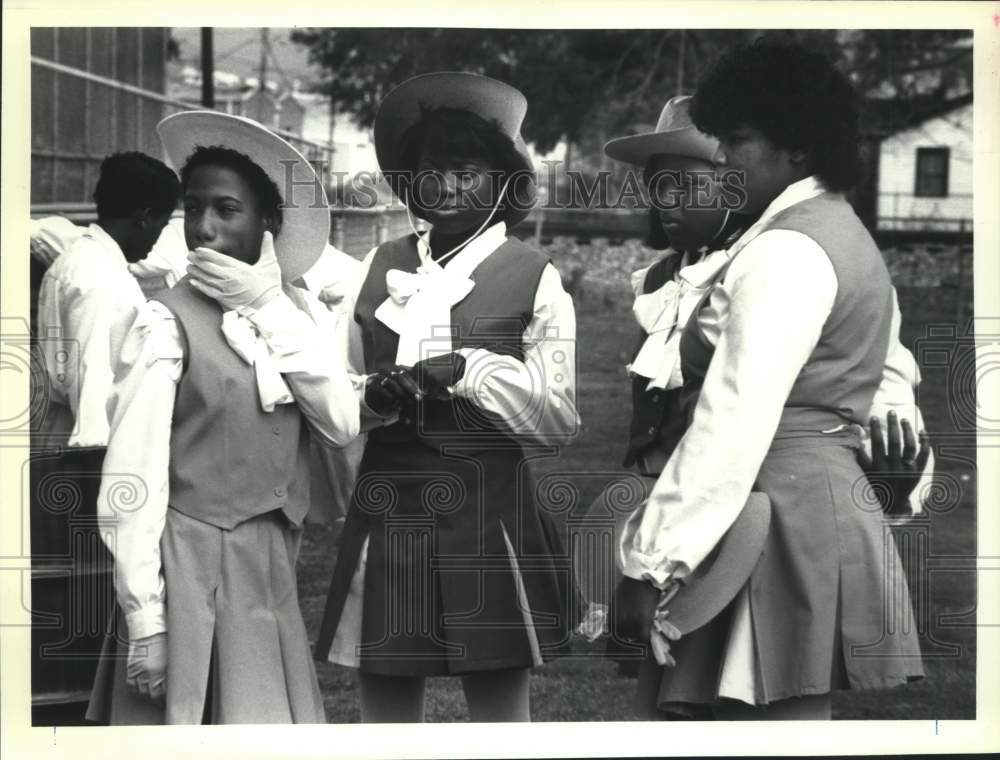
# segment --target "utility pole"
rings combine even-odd
[[[267,63],[269,40],[269,32],[268,28],[261,28],[261,46],[259,70],[259,86],[260,94],[258,100],[257,119],[260,123],[264,123],[264,101],[267,92],[266,87]]]
[[[677,67],[677,73],[676,94],[684,94],[685,55],[685,40],[686,30],[681,29],[680,32]]]
[[[201,27],[201,57],[202,79],[202,106],[211,109],[215,107],[214,90],[214,62],[213,39],[213,27]]]
[[[328,97],[328,142],[332,149],[334,142],[336,116],[334,99],[332,93]]]

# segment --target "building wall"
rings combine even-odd
[[[371,211],[364,211],[352,209],[344,210],[336,209],[331,212],[331,244],[359,260],[363,259],[375,245],[410,234],[411,230],[405,209],[398,205],[391,208],[383,208]],[[425,229],[426,225],[418,220],[417,225],[419,230]]]
[[[303,133],[303,128],[305,109],[301,104],[297,102],[294,96],[289,95],[280,99],[278,104],[277,127],[284,130],[301,136]],[[318,141],[325,143],[325,139]]]
[[[882,142],[880,154],[879,179],[879,228],[892,227],[891,219],[914,220],[971,220],[973,213],[972,195],[973,191],[972,135],[973,107],[969,105],[926,122],[918,127],[900,132]],[[946,147],[950,148],[948,192],[947,197],[918,197],[914,196],[916,177],[917,148]]]
[[[242,109],[238,114],[255,120],[268,127],[274,128],[278,126],[277,121],[278,110],[274,98],[268,93],[256,90],[242,102]]]
[[[33,65],[31,73],[31,130],[32,138],[31,203],[73,203],[90,202],[100,162],[109,152],[139,150],[162,158],[162,151],[154,126],[167,112],[162,104],[137,95]],[[31,30],[31,54],[35,56],[159,93],[165,93],[168,28],[112,28],[36,27]]]
[[[358,127],[347,115],[339,114],[334,117],[333,136],[334,151],[332,170],[350,176],[362,171],[377,171],[377,164],[374,147],[369,130]],[[304,107],[303,138],[319,142],[326,142],[330,136],[329,100],[326,96],[310,93],[297,93],[294,97]]]

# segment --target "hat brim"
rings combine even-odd
[[[669,621],[686,635],[702,627],[720,614],[745,585],[761,557],[770,528],[771,510],[770,499],[763,492],[752,492],[737,519],[710,554],[686,580],[684,585],[667,605]]]
[[[679,129],[660,132],[653,132],[613,139],[604,145],[604,151],[610,158],[641,167],[645,166],[651,156],[659,154],[667,154],[685,156],[713,163],[718,149],[718,141],[705,135],[692,126]]]
[[[469,111],[488,121],[496,122],[501,131],[514,141],[515,147],[523,160],[523,170],[533,172],[534,167],[520,131],[527,109],[527,101],[522,93],[510,85],[485,76],[464,72],[438,72],[416,76],[402,83],[387,94],[381,103],[374,122],[373,133],[378,164],[393,192],[400,197],[401,173],[409,168],[403,165],[400,144],[405,133],[420,121],[424,111],[445,108]],[[507,214],[509,227],[528,217],[531,208],[520,208]]]
[[[283,199],[281,228],[275,239],[275,251],[285,281],[295,280],[312,267],[321,254],[330,234],[330,209],[325,190],[313,167],[295,147],[257,122],[247,118],[211,111],[188,111],[167,116],[156,126],[169,162],[178,172],[197,147],[222,146],[246,155],[260,167],[275,184]]]

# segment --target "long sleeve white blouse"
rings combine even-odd
[[[632,373],[650,378],[647,389],[680,387],[682,383],[679,348],[681,332],[704,293],[732,256],[734,251],[720,250],[708,253],[696,263],[682,266],[672,279],[655,291],[647,294],[641,290],[650,266],[632,273],[631,283],[636,297],[633,311],[647,335],[635,360],[625,368]],[[901,317],[897,296],[894,289],[889,344],[882,378],[873,400],[870,416],[880,419],[884,430],[888,429],[887,412],[895,410],[900,420],[909,420],[915,432],[924,431],[924,421],[916,400],[916,391],[920,381],[920,372],[913,355],[900,341]],[[931,451],[921,478],[909,497],[910,514],[922,513],[924,502],[931,496],[935,462]],[[870,456],[871,440],[866,435],[863,443]],[[677,251],[668,251],[666,256],[679,256]]]
[[[577,431],[579,420],[575,399],[576,373],[576,323],[572,297],[564,290],[558,271],[549,263],[544,268],[534,296],[533,315],[523,334],[524,361],[482,349],[459,349],[466,360],[465,375],[454,387],[455,394],[472,400],[482,408],[503,418],[516,435],[543,445],[565,443]],[[507,239],[505,223],[500,222],[490,227],[444,265],[446,271],[466,277],[484,260],[495,252]],[[352,319],[349,356],[359,395],[363,399],[365,374],[360,326]],[[406,322],[401,340],[430,342],[434,325],[418,320]],[[362,400],[362,429],[394,423],[396,416],[379,416],[365,406]],[[426,236],[417,241],[421,264],[432,262]],[[374,248],[363,261],[362,282],[366,276],[375,252]]]
[[[136,280],[129,272],[127,262],[118,244],[98,224],[92,224],[73,241],[68,250],[57,258],[46,272],[40,287],[38,306],[38,332],[53,407],[49,411],[44,431],[65,438],[65,444],[72,448],[105,447],[108,442],[109,424],[106,406],[112,385],[115,363],[126,329],[145,299]]]
[[[109,404],[111,432],[98,501],[98,515],[113,528],[105,537],[115,561],[116,595],[126,617],[131,640],[165,631],[164,599],[165,593],[159,546],[169,502],[169,458],[184,452],[171,452],[169,445],[175,395],[183,367],[184,344],[172,313],[161,303],[151,300],[141,309],[125,339]],[[280,296],[258,311],[251,319],[266,342],[272,364],[280,372],[318,440],[333,446],[344,446],[357,435],[359,424],[358,402],[339,351],[331,351],[318,325],[287,296]],[[297,300],[304,298],[301,291],[289,294]]]
[[[828,257],[819,245],[801,232],[766,229],[770,219],[782,210],[825,191],[812,176],[788,187],[765,211],[759,220],[728,250],[731,263],[722,282],[715,285],[704,308],[696,316],[707,339],[716,346],[691,425],[661,473],[646,503],[628,520],[619,545],[619,561],[625,574],[663,587],[671,578],[682,579],[696,568],[733,523],[746,500],[775,433],[786,399],[799,373],[818,342],[837,293],[837,278]]]

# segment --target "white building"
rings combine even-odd
[[[971,231],[973,212],[973,105],[969,104],[932,118],[916,126],[899,132],[884,140],[881,145],[879,165],[878,228],[888,230],[934,230]]]
[[[346,177],[362,172],[375,172],[378,168],[371,130],[357,126],[349,116],[342,114],[335,115],[332,126],[330,119],[329,97],[322,94],[295,92],[292,97],[305,108],[304,119],[302,125],[302,137],[312,141],[332,144],[334,148],[332,171],[345,173]]]

